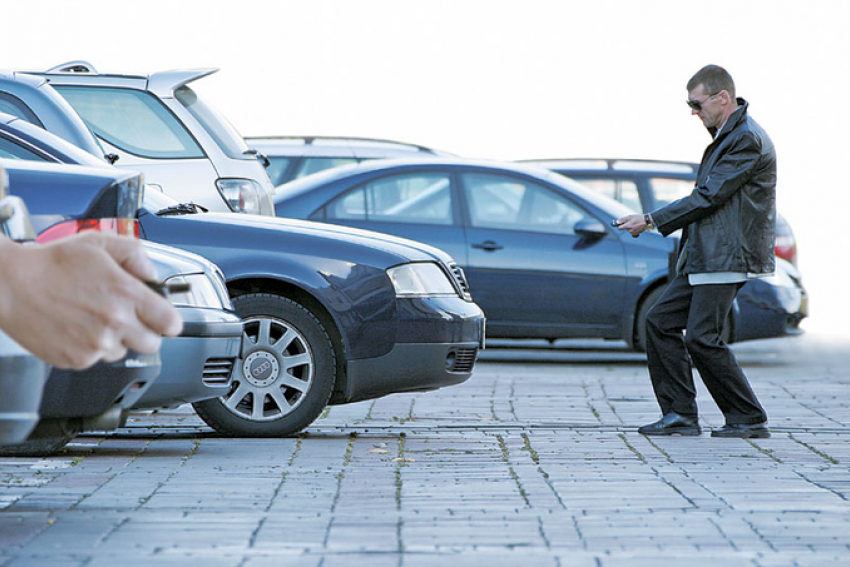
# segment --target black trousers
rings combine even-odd
[[[708,390],[725,417],[727,424],[753,424],[766,421],[767,417],[733,353],[722,339],[722,332],[735,298],[743,283],[690,286],[686,275],[676,276],[647,316],[647,355],[649,370],[656,397],[663,413],[673,412],[695,418],[698,414],[691,364],[692,360]]]

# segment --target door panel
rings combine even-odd
[[[591,336],[616,337],[625,306],[626,272],[623,245],[611,233],[601,237],[587,237],[575,233],[575,226],[581,220],[593,217],[582,208],[562,195],[545,187],[514,178],[479,174],[463,174],[463,186],[469,221],[467,235],[469,259],[465,267],[473,297],[486,313],[491,336],[539,336],[546,337]]]

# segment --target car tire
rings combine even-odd
[[[640,352],[646,352],[646,319],[649,311],[659,299],[666,289],[667,285],[661,285],[653,290],[645,297],[640,306],[635,322],[634,345],[634,349]],[[730,343],[733,332],[733,322],[732,313],[730,312],[722,334],[723,342]]]
[[[296,434],[314,421],[327,405],[336,381],[336,354],[330,337],[324,326],[307,308],[295,301],[278,295],[251,293],[233,298],[234,309],[244,322],[242,358],[237,361],[232,386],[227,395],[193,404],[196,413],[211,427],[224,435],[246,437],[282,437]]]

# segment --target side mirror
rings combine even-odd
[[[596,219],[586,218],[577,222],[574,228],[575,233],[583,237],[597,239],[604,237],[608,234],[608,228],[600,221]]]

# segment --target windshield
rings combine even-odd
[[[186,85],[175,90],[175,97],[192,115],[204,128],[226,155],[234,159],[243,159],[252,160],[256,159],[254,155],[245,153],[250,149],[244,140],[227,120],[197,96],[193,90]]]

